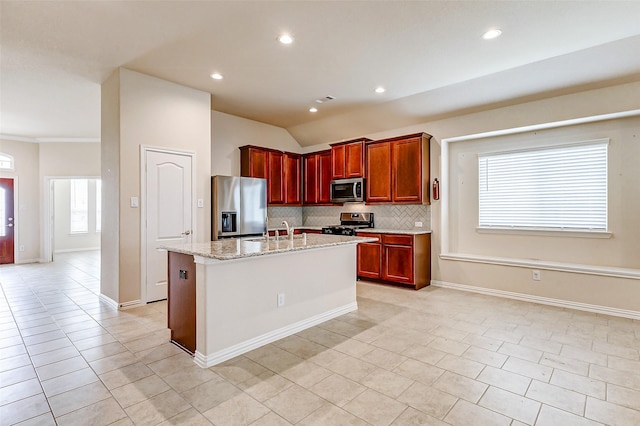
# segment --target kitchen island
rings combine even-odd
[[[264,345],[357,309],[356,294],[356,244],[375,240],[368,237],[354,237],[314,234],[302,234],[290,239],[286,237],[268,238],[227,239],[204,243],[169,245],[160,247],[169,251],[169,267],[170,287],[181,285],[171,282],[172,277],[188,278],[186,270],[172,271],[172,256],[192,256],[195,266],[195,363],[202,367],[209,367]],[[172,311],[171,288],[169,294],[169,317],[180,314]]]

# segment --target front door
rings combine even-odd
[[[15,228],[14,211],[14,179],[0,178],[0,264],[9,264],[14,263],[14,232]]]
[[[146,166],[146,266],[146,303],[167,298],[167,279],[168,255],[165,250],[159,250],[157,246],[169,243],[186,243],[191,241],[193,196],[192,191],[192,163],[193,159],[192,155],[149,150],[145,152]]]

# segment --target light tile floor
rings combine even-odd
[[[338,318],[256,350],[209,369],[197,368],[191,357],[168,342],[165,302],[119,312],[99,301],[99,252],[85,252],[60,256],[55,263],[0,267],[0,424],[45,425],[157,425],[292,425],[526,425],[640,425],[640,322],[631,320],[438,288],[415,291],[367,283],[358,283],[358,311]]]

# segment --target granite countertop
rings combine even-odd
[[[218,260],[231,260],[257,256],[279,254],[295,251],[350,244],[375,241],[375,238],[365,237],[356,237],[318,234],[301,234],[294,237],[292,242],[286,237],[282,237],[276,240],[273,236],[267,241],[264,237],[238,238],[225,239],[203,243],[179,244],[168,244],[159,246],[160,249]]]
[[[426,229],[422,228],[408,229],[397,229],[375,228],[365,228],[357,230],[358,232],[365,233],[374,233],[397,234],[416,235],[427,234],[431,234],[433,231]]]

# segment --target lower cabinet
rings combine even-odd
[[[374,237],[379,238],[377,242],[358,244],[357,255],[357,273],[359,278],[369,279],[412,286],[417,290],[430,284],[430,234],[409,235],[405,234],[384,234],[358,233],[358,236]]]
[[[193,355],[196,349],[196,266],[193,256],[169,251],[168,256],[168,327],[171,331],[171,341]]]
[[[382,236],[378,234],[364,234],[358,234],[358,236],[377,237],[379,242],[363,243],[358,244],[357,249],[357,273],[358,277],[373,279],[382,279]]]

